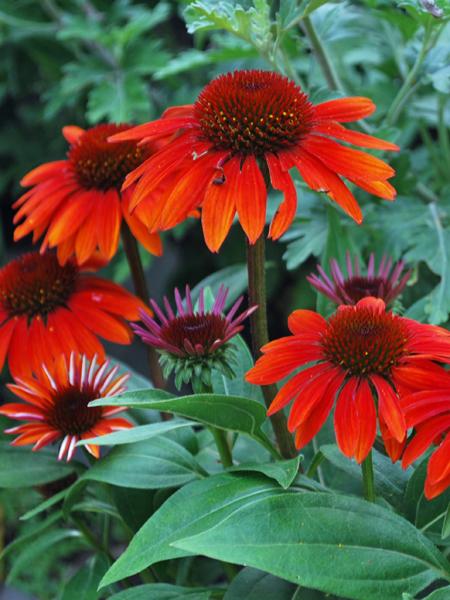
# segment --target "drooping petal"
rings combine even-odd
[[[315,106],[315,120],[328,120],[342,122],[349,122],[358,120],[366,117],[372,114],[377,108],[371,99],[363,97],[347,97],[326,101]]]
[[[265,224],[267,199],[267,191],[263,176],[254,157],[250,155],[245,159],[241,172],[236,181],[236,207],[238,214],[240,223],[251,244],[254,244],[261,235]]]
[[[279,161],[275,156],[269,153],[265,156],[269,171],[271,183],[274,188],[283,192],[284,198],[271,222],[269,233],[269,237],[275,240],[281,237],[286,231],[291,224],[295,216],[297,207],[297,194],[295,186],[290,175],[283,170]]]

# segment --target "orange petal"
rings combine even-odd
[[[297,194],[295,186],[290,175],[282,169],[281,165],[277,157],[271,154],[267,154],[266,159],[269,170],[272,187],[283,192],[284,198],[271,222],[269,233],[269,237],[275,240],[282,236],[291,224],[296,215],[297,205]]]
[[[347,122],[359,120],[370,115],[376,110],[376,106],[371,99],[363,97],[348,97],[335,99],[321,103],[315,106],[315,120],[331,120],[341,122]]]
[[[330,121],[324,122],[314,126],[312,134],[319,133],[327,135],[362,147],[383,150],[399,151],[400,149],[398,145],[357,131],[347,129],[338,123]]]
[[[141,140],[144,138],[156,138],[176,131],[185,127],[192,126],[194,120],[190,117],[180,117],[176,118],[160,119],[134,127],[109,137],[108,142],[117,142],[133,140]]]
[[[96,208],[97,224],[97,238],[100,251],[102,255],[109,259],[113,257],[117,250],[119,239],[122,214],[118,192],[114,190],[109,190],[102,195],[98,200]]]
[[[207,187],[204,200],[202,204],[202,226],[206,244],[212,252],[217,252],[220,248],[228,233],[232,224],[236,211],[236,202],[240,173],[240,158],[233,158],[224,165],[223,170],[217,170],[217,176],[212,179]]]
[[[73,126],[67,126],[63,127],[62,132],[65,139],[72,145],[76,143],[83,134],[86,131],[80,127],[71,125]]]
[[[250,243],[254,244],[261,235],[264,228],[266,217],[267,193],[265,182],[257,163],[256,159],[251,155],[246,158],[236,182],[236,207],[241,225],[248,238]]]
[[[326,329],[327,323],[325,319],[318,313],[307,309],[298,309],[291,313],[288,318],[288,326],[290,331],[294,334],[301,335],[306,333],[309,334],[315,334],[319,335]]]

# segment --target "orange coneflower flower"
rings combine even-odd
[[[263,175],[267,170],[272,187],[283,192],[284,199],[272,221],[269,234],[275,240],[287,230],[295,216],[297,200],[295,187],[288,170],[295,166],[309,187],[315,190],[325,192],[359,223],[362,219],[360,208],[340,175],[372,194],[389,199],[394,199],[395,189],[386,181],[394,175],[394,170],[380,159],[337,143],[333,138],[365,147],[384,150],[399,150],[396,145],[346,128],[340,123],[355,121],[372,114],[376,107],[370,99],[359,97],[343,98],[313,105],[299,87],[282,75],[272,72],[249,70],[230,73],[217,77],[204,88],[194,105],[169,108],[160,119],[111,136],[111,141],[140,141],[139,148],[170,134],[175,134],[172,140],[129,175],[125,180],[124,189],[136,184],[130,206],[131,211],[143,202],[153,202],[152,219],[148,223],[152,231],[169,229],[183,220],[194,209],[202,206],[202,224],[206,242],[211,251],[217,251],[227,235],[236,213],[250,242],[254,243],[262,233],[266,218],[267,191]],[[173,180],[159,197],[153,197],[154,189],[169,178]]]
[[[61,266],[54,254],[33,252],[24,255],[10,262],[0,270],[0,370],[7,356],[11,375],[20,376],[39,370],[41,363],[48,363],[61,354],[70,354],[72,350],[87,354],[90,359],[95,353],[103,360],[104,350],[97,336],[119,344],[130,344],[133,334],[125,320],[137,320],[139,308],[143,308],[143,304],[122,287],[92,274],[82,273],[80,268],[72,260]]]
[[[337,443],[344,454],[362,462],[370,451],[376,436],[377,415],[386,448],[393,460],[397,460],[406,436],[406,422],[400,405],[405,389],[434,389],[436,382],[435,366],[432,361],[450,362],[450,333],[436,326],[422,324],[386,311],[383,300],[369,297],[361,300],[354,306],[341,305],[333,316],[327,320],[317,313],[307,310],[297,310],[290,315],[288,323],[292,335],[271,342],[261,349],[264,354],[247,374],[246,378],[250,383],[266,385],[279,381],[300,367],[314,363],[295,375],[281,388],[269,409],[269,415],[277,412],[294,400],[288,421],[289,430],[296,432],[296,445],[300,449],[313,438],[323,425],[336,401],[334,420]]]
[[[402,460],[402,464],[405,469],[414,461],[424,454],[433,443],[439,446],[432,454],[428,463],[424,492],[427,499],[431,499],[443,493],[450,485],[450,377],[448,371],[442,371],[440,383],[442,389],[436,389],[413,393],[405,398],[404,407],[407,427],[414,427],[414,434],[405,451]]]
[[[149,233],[145,220],[147,210],[145,204],[132,214],[129,210],[130,191],[120,192],[121,186],[127,174],[152,155],[152,146],[138,147],[133,141],[112,145],[106,141],[109,135],[129,129],[129,125],[103,124],[87,130],[72,126],[63,128],[63,134],[70,145],[67,159],[43,164],[30,172],[20,181],[23,186],[32,186],[13,206],[18,209],[14,219],[15,224],[23,222],[15,228],[14,239],[18,240],[32,232],[34,242],[45,234],[40,251],[56,246],[59,261],[63,264],[73,255],[81,265],[96,254],[108,261],[113,257],[117,249],[122,218],[126,221],[133,234],[149,252],[160,255],[162,251],[161,240],[157,234]]]
[[[15,384],[9,384],[8,388],[25,402],[18,403],[7,403],[0,408],[0,413],[9,417],[27,423],[5,430],[10,434],[19,434],[11,444],[19,446],[33,444],[33,450],[38,450],[58,440],[62,440],[58,455],[59,461],[66,456],[68,461],[73,457],[79,440],[100,436],[114,431],[132,427],[131,423],[123,418],[109,418],[125,409],[118,407],[88,407],[89,402],[101,397],[119,394],[126,390],[124,384],[130,374],[124,374],[116,378],[118,365],[108,370],[109,361],[97,365],[95,355],[90,365],[86,356],[71,353],[69,362],[63,354],[54,362],[42,365],[40,373],[35,376],[17,378]],[[99,446],[86,444],[86,448],[94,457],[99,458]]]

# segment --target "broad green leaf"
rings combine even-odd
[[[293,600],[296,586],[291,583],[275,577],[274,576],[252,568],[245,568],[237,574],[237,576],[233,579],[226,592],[223,600],[260,600],[264,598],[276,600]]]
[[[155,437],[183,427],[192,426],[192,422],[176,419],[167,421],[152,423],[147,425],[137,426],[130,429],[115,432],[98,437],[82,440],[77,445],[93,444],[98,445],[117,445],[134,443]]]
[[[157,489],[182,485],[200,476],[201,469],[191,454],[179,444],[169,439],[159,437],[130,445],[126,445],[115,448],[107,455],[93,465],[78,481],[80,482],[93,481],[102,482],[122,487],[127,487],[139,489]]]
[[[200,481],[190,483],[173,494],[136,534],[127,549],[112,566],[103,579],[100,585],[104,586],[139,572],[156,562],[186,556],[191,553],[173,547],[173,542],[187,536],[207,530],[230,514],[240,506],[253,501],[258,497],[269,494],[279,493],[280,489],[276,484],[261,476],[244,476],[236,474],[225,473],[212,476]]]
[[[201,394],[179,397],[175,397],[157,390],[150,389],[124,393],[119,396],[92,401],[89,406],[122,406],[134,408],[144,408],[170,412],[211,426],[246,434],[258,440],[266,439],[260,428],[266,417],[265,407],[257,401],[237,396],[229,396],[217,394]]]
[[[398,463],[393,464],[390,459],[373,449],[372,453],[376,493],[381,495],[390,503],[400,509],[403,507],[403,497],[412,469],[404,471]],[[347,458],[341,453],[335,444],[321,446],[320,450],[329,462],[359,480],[361,480],[361,467],[354,461]]]
[[[48,483],[65,477],[74,471],[74,466],[57,461],[56,454],[46,449],[33,453],[29,447],[15,447],[6,442],[0,442],[0,488],[12,488],[29,487]]]
[[[138,586],[128,589],[111,596],[109,600],[196,600],[209,600],[213,591],[203,588],[194,588],[184,587],[163,583],[155,583]]]
[[[107,569],[109,565],[108,559],[103,555],[97,555],[92,558],[82,567],[75,574],[65,585],[59,600],[98,600],[99,596],[97,590],[100,579]]]
[[[302,458],[300,455],[292,459],[286,460],[263,464],[243,464],[228,469],[229,472],[238,471],[252,471],[261,473],[278,482],[283,489],[289,488],[298,474],[299,465]]]
[[[379,600],[383,598],[400,598],[403,592],[417,593],[435,580],[450,575],[450,565],[430,541],[409,523],[392,512],[377,505],[352,497],[304,492],[300,494],[282,494],[258,499],[239,508],[208,530],[172,543],[176,548],[217,559],[253,567],[300,585],[358,600]]]

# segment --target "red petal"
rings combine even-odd
[[[315,106],[315,120],[332,120],[340,122],[347,122],[359,120],[372,114],[377,108],[371,99],[363,97],[349,97],[336,99],[321,103]]]
[[[258,166],[256,159],[251,155],[246,158],[236,182],[236,207],[241,225],[248,238],[250,243],[254,244],[261,235],[263,231],[266,217],[267,191],[264,179]]]
[[[32,186],[48,180],[61,174],[62,171],[67,168],[68,161],[64,160],[56,161],[45,163],[27,173],[19,183],[24,187]]]
[[[387,141],[360,132],[347,129],[338,123],[337,122],[327,121],[314,126],[312,133],[321,133],[362,147],[383,150],[399,151],[401,149],[397,145]]]
[[[122,214],[119,196],[115,190],[110,190],[101,195],[96,205],[97,227],[97,238],[100,251],[106,258],[111,259],[115,254],[117,250],[120,233],[120,229]]]
[[[145,138],[157,138],[174,132],[180,129],[192,126],[195,122],[191,117],[180,117],[174,118],[160,119],[134,127],[109,137],[107,142],[117,142],[133,140],[141,140]]]
[[[368,181],[385,180],[395,175],[395,171],[385,162],[373,156],[362,151],[346,147],[329,139],[310,136],[303,143],[304,149],[318,158],[330,169],[346,177],[352,178],[352,177]]]
[[[378,397],[378,410],[392,436],[400,443],[404,440],[406,432],[406,426],[405,419],[400,407],[398,397],[391,385],[384,379],[377,375],[372,375],[370,379],[376,389]]]
[[[228,233],[232,224],[236,210],[236,200],[238,193],[240,173],[240,158],[234,158],[227,162],[223,168],[223,172],[218,171],[217,176],[211,180],[206,190],[205,197],[202,206],[202,225],[206,244],[212,252],[217,252],[220,248]]]
[[[326,320],[318,313],[310,310],[302,309],[298,309],[291,313],[288,318],[288,325],[289,329],[292,333],[297,335],[308,334],[317,334],[318,336],[325,331],[327,324]]]
[[[282,236],[291,224],[296,215],[297,203],[297,194],[295,186],[290,175],[283,170],[277,157],[271,154],[266,154],[266,160],[269,170],[270,177],[273,188],[282,191],[284,195],[284,199],[272,220],[268,236],[275,240]]]
[[[79,141],[80,137],[85,133],[85,130],[77,126],[65,126],[62,130],[63,135],[67,142],[72,145]]]
[[[334,419],[334,425],[337,443],[343,454],[350,458],[354,456],[356,451],[359,435],[359,426],[358,417],[355,400],[355,392],[359,381],[353,376],[343,387],[339,394],[336,404]]]
[[[362,214],[359,205],[351,192],[336,174],[317,158],[302,149],[297,149],[295,153],[295,164],[301,175],[309,187],[314,190],[324,192],[334,201],[350,216],[358,223],[362,223]]]

